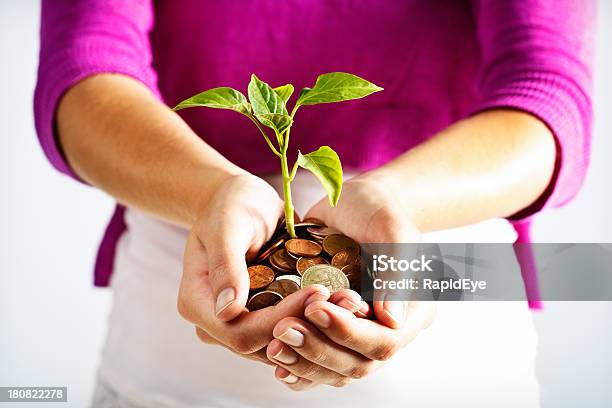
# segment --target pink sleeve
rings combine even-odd
[[[42,0],[38,80],[34,98],[35,125],[40,142],[47,157],[54,167],[61,172],[78,179],[68,164],[57,141],[54,118],[59,100],[66,90],[77,82],[89,76],[100,73],[117,73],[130,76],[144,83],[158,96],[155,73],[151,66],[152,55],[148,35],[153,23],[153,12],[151,0]]]
[[[473,7],[483,63],[479,86],[479,102],[473,112],[500,107],[510,107],[531,113],[548,125],[557,140],[557,164],[554,178],[546,193],[534,204],[513,217],[517,219],[524,218],[547,206],[558,207],[570,201],[577,193],[584,179],[589,160],[589,155],[592,119],[592,72],[596,7],[595,0],[474,0]]]

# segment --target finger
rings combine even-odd
[[[386,295],[383,301],[374,301],[374,312],[379,322],[393,329],[400,329],[405,325],[409,325],[408,329],[413,328],[417,328],[421,330],[429,327],[435,316],[436,309],[435,302],[419,301],[409,301],[395,300],[392,296]]]
[[[195,325],[196,335],[199,339],[201,341],[206,344],[215,345],[222,345],[215,338],[211,336],[199,327]]]
[[[367,375],[376,368],[377,362],[369,359],[364,356],[335,343],[320,333],[320,331],[310,324],[298,318],[287,318],[280,321],[274,328],[274,335],[277,340],[273,340],[268,346],[267,357],[282,365],[295,375],[338,387],[346,385],[348,381],[346,377],[355,378],[361,378]]]
[[[331,370],[313,363],[303,358],[289,347],[278,340],[274,340],[268,345],[267,352],[268,359],[273,358],[273,362],[286,369],[298,378],[302,378],[319,383],[333,385],[342,382],[345,377]]]
[[[309,380],[297,377],[289,371],[282,367],[277,366],[275,370],[275,377],[287,385],[291,389],[295,391],[301,391],[306,390],[312,388],[317,385],[317,384]]]
[[[394,299],[391,294],[383,294],[383,300],[374,300],[373,305],[374,313],[378,321],[382,324],[393,329],[398,329],[403,325],[406,319],[407,310],[408,304],[411,302]]]
[[[214,315],[206,303],[211,301],[210,297],[202,296],[198,299],[201,303],[195,316],[190,316],[190,320],[203,329],[207,334],[236,352],[243,354],[249,354],[265,347],[273,337],[273,329],[277,322],[286,317],[290,316],[301,317],[306,306],[315,301],[326,301],[330,295],[328,289],[321,285],[311,285],[288,296],[276,305],[252,312],[244,312],[230,322],[223,322]],[[193,306],[189,310],[194,310]]]
[[[239,354],[242,357],[263,363],[272,366],[276,365],[275,364],[271,362],[268,358],[266,354],[266,349],[264,348],[262,349],[250,354],[243,354],[237,353],[233,351],[235,354]]]
[[[392,329],[374,321],[358,318],[352,313],[329,302],[314,302],[305,309],[305,318],[314,325],[329,338],[338,344],[355,351],[371,359],[382,361],[388,359],[398,350],[414,338],[420,330],[415,328],[409,329],[409,325],[404,325],[401,331]]]
[[[274,365],[268,358],[266,355],[266,349],[264,348],[253,353],[241,355],[242,356],[253,360],[262,362],[268,365]],[[200,328],[196,326],[196,334],[199,339],[206,344],[211,345],[225,346],[209,335]],[[234,351],[228,348],[230,351],[234,352]]]
[[[364,318],[368,317],[371,313],[369,305],[364,301],[358,293],[349,289],[345,289],[340,291],[333,293],[330,297],[329,301],[353,313],[359,317],[363,317]]]
[[[214,311],[217,317],[225,322],[234,318],[244,310],[247,301],[249,288],[249,277],[245,257],[252,240],[254,231],[250,231],[251,222],[239,216],[219,217],[224,223],[215,226],[211,232],[205,230],[202,243],[208,258],[208,271],[212,290],[215,301]]]

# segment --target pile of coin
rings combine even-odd
[[[252,311],[275,305],[285,297],[304,287],[314,284],[325,285],[331,293],[344,289],[360,290],[360,276],[361,266],[360,247],[354,240],[334,229],[326,226],[320,219],[308,218],[295,224],[296,238],[292,238],[286,233],[284,220],[280,222],[272,238],[248,267],[250,282],[250,290],[247,308]]]

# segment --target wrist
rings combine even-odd
[[[400,210],[403,216],[415,227],[420,231],[422,223],[419,218],[418,201],[418,193],[414,191],[410,188],[407,176],[396,169],[392,168],[387,164],[376,169],[366,172],[358,177],[369,185],[368,189],[375,194],[382,194],[392,201],[393,205]]]
[[[226,167],[216,167],[206,166],[198,170],[198,187],[196,188],[197,194],[192,194],[192,199],[188,207],[189,228],[203,215],[207,213],[207,209],[214,198],[218,193],[221,188],[239,177],[249,176],[252,174],[234,165]]]

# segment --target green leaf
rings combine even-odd
[[[292,120],[288,115],[285,103],[279,94],[266,83],[261,81],[254,73],[248,86],[248,93],[256,118],[264,125],[273,129],[276,133],[278,137],[292,124]]]
[[[273,129],[277,130],[278,134],[282,134],[286,129],[292,125],[293,121],[289,115],[285,115],[269,113],[267,114],[256,114],[255,117],[264,125]]]
[[[273,89],[280,97],[284,101],[285,105],[293,93],[294,89],[293,85],[289,84],[285,84],[287,85],[280,86]]]
[[[299,95],[298,100],[303,98],[309,91],[310,93],[311,88],[306,87],[301,90]]]
[[[343,177],[342,168],[339,157],[334,150],[327,146],[323,146],[315,151],[305,155],[298,152],[297,164],[301,167],[308,170],[314,174],[321,183],[327,192],[330,204],[332,207],[336,205],[339,199],[341,193]]]
[[[317,78],[314,87],[310,89],[306,88],[301,92],[296,105],[312,105],[358,99],[383,90],[384,89],[366,80],[355,75],[341,72],[334,72],[321,75]]]
[[[181,102],[172,109],[174,112],[182,109],[194,107],[206,107],[222,109],[229,109],[248,115],[251,110],[251,106],[244,95],[240,92],[232,88],[226,87],[221,87],[208,90],[193,96]]]
[[[283,99],[266,83],[261,81],[254,73],[248,86],[248,95],[255,114],[287,114],[287,110]]]

